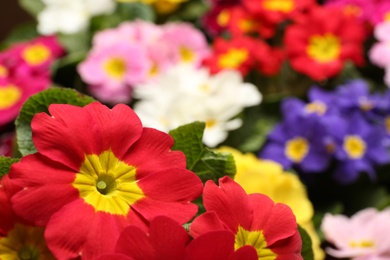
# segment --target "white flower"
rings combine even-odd
[[[116,2],[113,0],[99,0],[95,1],[91,0],[43,0],[43,2],[46,6],[38,15],[38,30],[40,33],[45,35],[54,34],[58,32],[66,34],[72,34],[83,30],[88,26],[90,18],[95,15],[103,14],[112,12],[116,6]]]
[[[206,123],[206,127],[203,140],[205,144],[211,147],[215,147],[226,139],[228,135],[228,131],[236,129],[241,126],[242,122],[241,118],[235,118],[245,107],[257,105],[261,102],[261,95],[255,86],[249,83],[244,83],[240,74],[236,71],[223,71],[215,75],[210,75],[206,69],[197,69],[193,66],[179,65],[169,70],[159,78],[157,82],[136,86],[134,93],[134,97],[140,100],[135,105],[134,109],[142,121],[145,126],[153,127],[166,132],[181,125],[197,121],[202,121]]]

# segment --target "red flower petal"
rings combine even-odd
[[[182,224],[190,220],[198,212],[198,208],[195,204],[183,202],[182,203],[178,202],[170,202],[155,200],[150,198],[146,198],[138,201],[133,205],[132,204],[132,209],[136,210],[139,214],[143,216],[147,221],[151,221],[153,219],[157,216],[167,216]]]
[[[234,235],[231,231],[225,230],[221,230],[219,231],[212,231],[204,234],[200,236],[194,240],[188,245],[187,250],[187,255],[189,255],[191,260],[226,260],[234,251],[234,243],[235,239]]]
[[[78,170],[85,157],[85,154],[99,154],[104,151],[110,149],[120,158],[140,136],[142,132],[142,125],[137,115],[126,105],[117,105],[111,110],[107,107],[97,102],[88,105],[83,108],[70,105],[60,105],[54,104],[49,107],[50,116],[45,113],[36,114],[32,121],[33,139],[35,146],[40,153],[55,161],[61,162],[75,170]]]
[[[190,237],[184,228],[179,224],[170,218],[163,216],[158,216],[151,222],[150,227],[149,233],[151,241],[153,245],[156,250],[158,256],[162,259],[181,259],[184,257],[185,249],[186,245],[190,242]]]
[[[117,260],[134,260],[133,258],[126,255],[121,254],[117,253],[114,253],[110,254],[106,254],[98,257],[93,260],[114,260],[112,259]]]
[[[255,248],[251,246],[243,246],[234,252],[229,258],[229,260],[240,260],[244,259],[249,260],[257,260],[259,259]]]
[[[142,190],[146,197],[154,199],[154,200],[169,201],[187,202],[192,201],[199,197],[202,191],[202,183],[198,176],[189,170],[177,168],[172,168],[168,170],[159,171],[145,177],[139,180],[138,185]]]
[[[207,212],[195,218],[190,227],[190,234],[195,238],[200,236],[201,235],[211,231],[226,230],[228,230],[228,227],[219,219],[218,215],[214,212]]]
[[[203,193],[203,202],[207,211],[215,211],[219,218],[235,233],[239,225],[246,229],[250,229],[251,221],[253,215],[248,197],[242,187],[227,176],[219,180],[219,187],[212,181],[207,181]]]
[[[51,216],[69,202],[78,198],[78,192],[70,187],[62,185],[53,184],[42,187],[35,188],[31,188],[27,190],[23,190],[14,195],[11,200],[13,204],[13,208],[16,213],[21,216],[25,217],[29,221],[39,226],[43,226],[47,224]]]
[[[156,259],[156,252],[153,246],[150,241],[150,238],[147,233],[135,226],[130,226],[123,230],[118,240],[115,251],[119,253],[123,254],[135,259]]]
[[[292,211],[287,205],[279,203],[275,204],[271,199],[266,196],[262,194],[250,194],[249,197],[252,204],[254,215],[251,230],[262,230],[267,242],[267,246],[272,248],[272,244],[280,240],[293,236],[297,231],[297,225],[295,216]]]
[[[180,151],[171,151],[171,147],[173,146],[173,138],[167,134],[155,129],[148,128],[144,128],[142,135],[132,146],[121,159],[125,162],[136,167],[137,168],[136,177],[137,179],[141,179],[149,174],[154,172],[172,168],[172,166],[185,169],[186,165],[185,155]]]
[[[49,248],[58,259],[72,259],[81,255],[83,259],[93,259],[100,255],[107,253],[113,253],[121,231],[129,224],[123,217],[100,212],[96,213],[93,207],[85,204],[83,200],[79,199],[67,205],[55,214],[51,218],[46,228],[45,235]],[[65,234],[72,232],[71,236]]]
[[[303,259],[301,255],[302,243],[301,237],[298,231],[296,231],[296,233],[292,236],[286,239],[280,240],[273,244],[271,248],[274,253],[278,255],[277,259],[280,260],[301,260]]]

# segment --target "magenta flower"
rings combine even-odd
[[[4,125],[10,122],[16,118],[21,108],[26,100],[32,95],[45,89],[49,87],[50,82],[48,78],[42,77],[26,77],[24,78],[19,78],[16,80],[6,79],[0,80],[0,126]]]

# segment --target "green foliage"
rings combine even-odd
[[[22,24],[14,28],[7,36],[7,37],[2,43],[4,46],[4,48],[9,48],[12,44],[25,41],[28,41],[34,38],[39,36],[39,35],[36,29],[36,25],[34,24],[26,23],[28,24]]]
[[[175,139],[175,143],[172,149],[181,151],[186,155],[187,169],[195,172],[202,180],[204,182],[208,180],[214,180],[216,183],[220,177],[227,175],[232,177],[235,173],[236,169],[234,160],[232,155],[228,153],[221,153],[213,151],[204,146],[202,142],[203,132],[206,125],[202,122],[195,122],[193,123],[181,126],[173,130],[168,133]]]
[[[301,236],[302,242],[302,249],[301,254],[304,260],[314,260],[314,254],[312,248],[312,243],[311,239],[308,234],[303,228],[298,225],[298,230]]]
[[[25,10],[33,16],[36,17],[38,13],[42,11],[44,7],[44,5],[42,1],[40,0],[19,0],[19,5]]]
[[[0,156],[0,178],[8,173],[12,164],[18,162],[20,159],[8,157],[2,156]]]
[[[138,19],[146,21],[155,21],[155,14],[153,8],[149,5],[144,4],[140,3],[118,3],[115,13],[93,17],[91,23],[91,31],[100,31],[107,28],[111,28],[116,27],[121,23],[125,21],[135,20]]]
[[[48,108],[50,104],[70,104],[78,106],[84,106],[94,101],[94,99],[88,96],[82,94],[72,89],[69,89],[57,87],[53,87],[51,88],[39,93],[32,96],[26,101],[21,110],[19,116],[15,122],[16,128],[17,142],[20,152],[22,156],[36,152],[36,150],[32,140],[31,122],[33,117],[36,113],[43,112],[48,113]]]

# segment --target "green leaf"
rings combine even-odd
[[[140,3],[119,3],[117,9],[115,13],[120,16],[124,20],[129,20],[140,19],[148,21],[154,21],[155,19],[155,14],[151,6],[146,4]]]
[[[45,6],[41,0],[19,0],[19,5],[33,16],[36,17],[38,13],[42,11],[43,10]]]
[[[203,182],[210,180],[218,181],[218,179],[226,175],[233,177],[236,171],[235,163],[232,155],[228,153],[222,153],[211,150],[204,146],[202,141],[204,128],[205,128],[205,123],[201,122],[195,122],[193,123],[181,126],[169,132],[169,134],[175,139],[175,143],[172,149],[181,151],[186,155],[187,169],[193,171],[201,178]]]
[[[21,110],[19,116],[15,121],[16,129],[17,142],[20,153],[24,156],[28,154],[35,153],[36,151],[35,147],[32,141],[31,123],[32,119],[35,114],[40,112],[44,112],[48,113],[48,108],[50,104],[70,104],[78,106],[84,106],[96,100],[92,99],[94,98],[82,94],[72,89],[63,88],[57,87],[53,87],[32,96],[26,101]]]
[[[236,167],[235,162],[233,156],[229,153],[220,153],[210,150],[206,150],[203,155],[201,159],[194,165],[193,171],[204,181],[209,180],[213,180],[214,182],[218,182],[218,179],[226,175],[233,177],[236,171]]]
[[[75,53],[79,52],[84,53],[84,55],[89,51],[90,47],[90,35],[89,31],[85,30],[81,31],[82,32],[71,34],[58,34],[58,39],[62,46],[66,49],[68,53]]]
[[[204,128],[205,128],[205,123],[201,122],[194,122],[194,123],[181,126],[175,129],[170,131],[169,134],[173,137],[175,141],[174,145],[172,149],[175,150],[181,150],[186,156],[187,168],[192,170],[197,162],[202,158],[205,148],[202,141]]]
[[[301,236],[302,242],[302,247],[301,254],[304,260],[314,260],[314,254],[312,248],[312,242],[310,237],[306,231],[300,226],[298,224],[298,230]]]
[[[12,164],[17,162],[21,159],[8,157],[2,156],[0,156],[0,178],[8,173]]]

